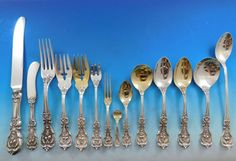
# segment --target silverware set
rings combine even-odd
[[[27,96],[30,109],[30,116],[28,126],[27,147],[30,151],[36,149],[38,144],[38,138],[36,134],[35,103],[37,98],[36,83],[36,77],[40,66],[41,70],[41,75],[43,82],[43,131],[41,135],[41,145],[44,150],[48,151],[54,147],[56,140],[52,123],[48,97],[48,90],[53,79],[56,77],[61,94],[61,106],[62,110],[61,117],[61,131],[59,137],[59,145],[64,151],[73,145],[73,141],[69,127],[69,121],[66,110],[66,95],[72,84],[73,79],[79,95],[79,103],[78,132],[74,141],[76,148],[82,151],[89,145],[89,141],[86,128],[86,120],[83,111],[83,97],[91,79],[94,89],[94,109],[95,113],[93,127],[93,134],[91,140],[91,146],[97,150],[103,146],[109,148],[113,146],[118,147],[122,144],[126,148],[132,144],[129,128],[128,113],[128,107],[133,95],[132,84],[127,80],[122,83],[119,90],[119,98],[124,107],[124,117],[122,111],[118,110],[114,111],[112,116],[116,124],[114,128],[115,132],[113,139],[112,134],[112,127],[110,123],[110,108],[114,99],[112,87],[112,80],[110,74],[104,74],[104,103],[106,110],[106,121],[105,125],[104,138],[102,139],[101,125],[98,117],[99,111],[98,103],[99,99],[98,92],[102,78],[102,70],[99,64],[90,65],[86,56],[74,57],[72,64],[68,54],[60,55],[55,55],[52,46],[50,39],[39,39],[39,46],[40,63],[33,61],[28,69],[27,82]],[[222,136],[220,140],[223,147],[230,149],[233,145],[233,140],[230,128],[230,120],[228,90],[228,78],[226,62],[231,53],[233,45],[232,37],[230,33],[226,33],[221,36],[216,45],[215,54],[217,58],[205,58],[198,63],[193,71],[189,60],[184,57],[177,64],[173,73],[171,64],[168,58],[164,57],[159,59],[153,71],[149,66],[144,64],[138,65],[134,68],[131,74],[131,82],[140,95],[141,105],[136,141],[137,145],[144,147],[148,142],[147,133],[145,129],[144,102],[144,94],[151,85],[153,81],[162,94],[162,112],[160,118],[160,125],[157,134],[157,145],[162,149],[167,148],[170,140],[168,132],[168,117],[166,107],[166,96],[167,90],[173,79],[174,83],[180,91],[183,97],[184,105],[182,114],[180,130],[178,137],[178,142],[181,147],[188,148],[191,142],[190,135],[188,128],[187,96],[186,92],[188,87],[191,83],[193,78],[195,82],[201,89],[205,95],[206,99],[206,110],[202,122],[202,131],[200,135],[200,141],[201,145],[207,148],[211,147],[213,139],[210,128],[210,97],[209,95],[210,89],[216,82],[220,75],[220,68],[223,67],[225,79],[225,112],[223,132]],[[20,151],[23,143],[21,132],[21,125],[20,108],[22,92],[24,45],[24,37],[25,17],[20,17],[16,24],[13,37],[12,62],[11,84],[12,92],[13,113],[10,125],[10,133],[7,140],[7,149],[10,154],[15,154]],[[124,118],[122,139],[120,137],[120,121],[123,116]]]

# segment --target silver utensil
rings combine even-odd
[[[139,92],[141,99],[141,110],[139,120],[139,127],[137,135],[136,141],[139,146],[144,147],[147,143],[147,135],[145,130],[145,126],[144,109],[144,94],[148,87],[151,85],[153,77],[152,71],[150,67],[146,65],[137,65],[133,70],[131,76],[131,80],[134,86]]]
[[[112,102],[112,90],[111,77],[108,77],[108,75],[105,75],[104,86],[104,103],[106,107],[106,126],[105,130],[104,145],[106,147],[112,147],[112,140],[110,124],[110,117],[109,112],[110,106]]]
[[[86,56],[82,56],[84,57],[78,57],[78,62],[75,57],[74,59],[73,70],[73,77],[75,81],[75,85],[79,93],[80,97],[79,96],[80,100],[79,111],[80,113],[78,121],[78,133],[76,137],[76,141],[75,146],[81,151],[88,146],[88,137],[86,131],[85,122],[85,118],[83,112],[83,99],[84,93],[86,90],[88,86],[88,84],[90,73],[89,64],[87,59]]]
[[[13,113],[10,125],[10,133],[7,140],[7,149],[9,153],[13,155],[20,151],[23,141],[22,142],[21,127],[21,123],[20,108],[22,95],[22,91],[23,71],[23,67],[24,47],[24,35],[25,23],[25,19],[24,17],[20,17],[17,21],[14,29],[13,40],[12,54],[11,81],[11,87],[13,92],[12,96],[13,108]]]
[[[160,120],[160,127],[157,136],[157,144],[163,149],[167,147],[169,143],[169,136],[167,130],[167,122],[166,103],[166,92],[169,85],[171,84],[172,80],[172,70],[170,62],[165,56],[164,58],[161,58],[157,63],[154,72],[154,82],[156,85],[160,90],[162,94],[162,112]]]
[[[225,80],[225,109],[224,124],[223,133],[221,139],[221,145],[227,148],[231,148],[233,145],[233,138],[231,134],[230,125],[230,119],[229,106],[228,87],[228,74],[226,64],[226,62],[232,51],[233,46],[233,42],[232,35],[228,32],[226,32],[220,37],[216,45],[215,51],[215,55],[218,60],[221,64],[224,70]]]
[[[54,56],[50,39],[47,39],[43,40],[39,40],[40,59],[41,67],[41,76],[43,80],[44,88],[44,106],[43,117],[44,127],[41,138],[41,144],[43,148],[45,151],[49,151],[55,144],[55,138],[54,131],[51,125],[51,115],[49,110],[48,99],[48,88],[51,82],[55,76],[54,57]]]
[[[72,145],[72,139],[71,134],[69,130],[69,122],[66,111],[66,102],[65,104],[66,96],[67,92],[71,86],[72,74],[72,69],[70,61],[69,55],[65,56],[64,54],[63,57],[63,61],[61,55],[59,55],[59,58],[55,57],[55,65],[56,75],[58,82],[58,86],[61,91],[62,105],[61,125],[61,133],[59,137],[59,145],[64,151]]]
[[[128,115],[128,106],[130,101],[131,101],[133,94],[132,88],[130,83],[128,81],[124,81],[120,87],[119,93],[119,97],[122,103],[125,108],[125,119],[123,128],[123,132],[122,143],[126,148],[130,145],[131,145],[131,137],[129,133]]]
[[[115,147],[119,147],[120,145],[119,130],[119,122],[122,117],[122,115],[121,111],[118,110],[114,111],[113,116],[113,118],[114,118],[116,123],[115,138],[115,144],[114,142]]]
[[[27,95],[28,101],[30,108],[30,118],[28,128],[27,146],[28,149],[31,150],[35,150],[37,147],[37,143],[36,126],[36,122],[34,114],[35,109],[36,95],[36,78],[39,67],[39,63],[35,61],[36,62],[32,62],[28,70],[27,79]]]
[[[212,136],[210,130],[210,117],[209,106],[210,100],[209,95],[209,91],[212,86],[218,79],[220,72],[220,64],[216,59],[212,58],[206,58],[199,62],[196,67],[194,73],[194,80],[199,87],[201,88],[204,93],[206,97],[206,110],[205,115],[203,119],[202,126],[203,130],[201,134],[201,138],[200,141],[203,146],[207,148],[209,148],[212,144]]]
[[[187,107],[187,103],[186,92],[187,88],[190,84],[192,80],[192,68],[190,63],[188,59],[186,58],[182,58],[178,63],[176,66],[174,74],[174,81],[175,85],[179,88],[183,96],[184,103],[184,107],[182,116],[181,125],[181,129],[179,135],[178,142],[180,146],[184,148],[188,148],[190,144],[190,135],[188,131],[188,120]]]
[[[102,139],[100,133],[100,124],[98,118],[98,100],[97,102],[98,95],[98,89],[99,83],[102,78],[102,74],[100,65],[96,65],[96,64],[91,67],[91,79],[93,83],[95,92],[95,119],[93,127],[92,145],[95,149],[97,149],[101,147],[102,147]]]

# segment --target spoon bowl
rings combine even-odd
[[[156,65],[154,72],[154,82],[158,88],[162,90],[165,89],[171,84],[172,80],[172,70],[171,65],[168,59],[168,58],[165,57],[160,59],[159,60]]]
[[[215,52],[216,57],[220,63],[225,64],[232,51],[233,45],[233,41],[231,33],[227,32],[223,34],[219,39],[216,45]]]
[[[121,86],[119,92],[119,97],[121,101],[124,105],[128,107],[128,105],[131,100],[133,95],[133,91],[132,90],[131,85],[128,81],[124,81]]]
[[[195,69],[194,74],[194,80],[199,87],[204,91],[209,90],[212,85],[216,82],[219,77],[220,71],[220,65],[219,61],[218,61],[214,58],[206,58],[204,59],[198,63]]]
[[[178,63],[175,69],[174,74],[174,82],[177,87],[183,92],[185,92],[186,88],[188,87],[192,80],[192,68],[190,63],[188,59],[184,57],[184,58],[181,59]]]

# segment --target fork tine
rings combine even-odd
[[[69,55],[67,53],[67,65],[69,69],[70,71],[71,69],[71,64]]]
[[[46,57],[46,53],[44,41],[43,39],[41,44],[42,46],[43,55],[44,61],[44,69],[48,69],[47,62],[48,61]]]
[[[41,69],[44,69],[43,57],[42,54],[41,41],[39,38],[39,47],[40,55],[40,59]]]
[[[82,69],[82,75],[84,75],[85,71],[85,60],[83,55],[82,58],[82,63],[81,61]]]
[[[85,58],[85,70],[89,70],[86,68],[89,68],[88,60],[86,55],[84,56]]]
[[[60,73],[63,74],[64,73],[63,66],[62,59],[61,55],[59,55],[60,67]]]
[[[45,49],[47,57],[48,69],[51,69],[51,63],[50,54],[49,50],[48,41],[49,40],[45,39],[45,43],[46,51]]]
[[[54,69],[55,68],[54,65],[54,55],[51,43],[51,41],[52,40],[48,39],[49,46],[51,58],[52,64],[52,68],[50,69]]]
[[[57,75],[61,74],[60,73],[59,70],[58,61],[58,57],[59,56],[55,55],[55,70]]]
[[[104,98],[108,97],[107,96],[106,81],[106,76],[105,74],[104,81]]]
[[[97,74],[100,75],[101,73],[101,69],[100,64],[98,64],[97,69]]]
[[[80,76],[81,74],[81,60],[79,59],[81,59],[79,55],[78,60],[78,70]]]
[[[112,89],[111,78],[111,74],[109,77],[109,97],[112,98]]]
[[[74,55],[73,62],[73,70],[77,71],[76,62],[76,57]]]
[[[63,61],[64,67],[64,71],[66,74],[68,70],[66,60],[65,54],[63,54]]]

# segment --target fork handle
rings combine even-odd
[[[8,137],[7,144],[7,149],[10,154],[15,154],[19,151],[20,151],[23,141],[22,142],[21,128],[20,108],[21,101],[22,95],[22,94],[20,90],[18,91],[13,91],[12,99],[13,103],[13,116],[10,125],[10,133]]]
[[[49,113],[48,102],[48,93],[49,79],[46,78],[43,80],[44,84],[44,111],[45,113]]]

